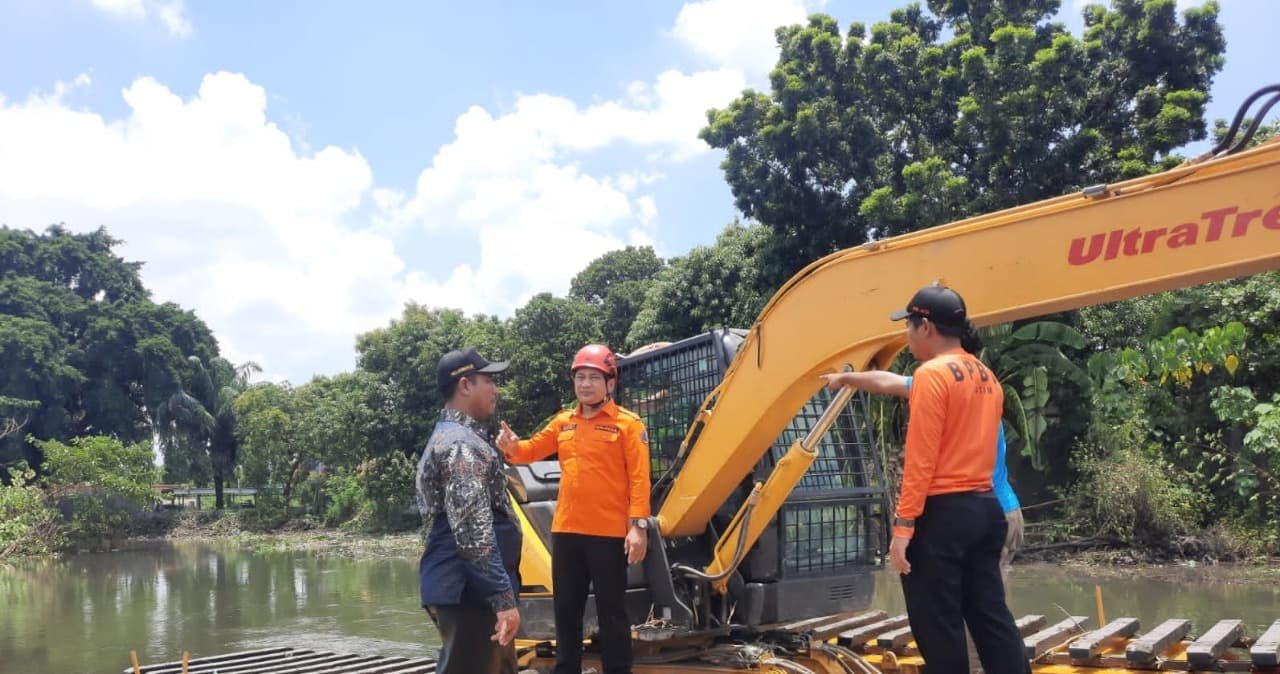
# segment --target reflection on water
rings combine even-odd
[[[48,674],[122,671],[128,664],[128,651],[137,650],[143,662],[176,661],[184,649],[197,656],[274,646],[289,646],[419,657],[434,655],[437,637],[417,603],[416,559],[359,560],[301,552],[259,551],[226,544],[183,542],[159,544],[135,551],[0,564],[0,671]],[[1110,573],[1037,565],[1015,567],[1010,582],[1011,604],[1016,614],[1044,614],[1052,621],[1069,614],[1097,617],[1092,593],[1095,584],[1103,586],[1107,617],[1138,617],[1146,629],[1171,616],[1192,619],[1197,633],[1222,618],[1242,618],[1253,637],[1280,615],[1280,570],[1249,572],[1252,582],[1224,582],[1242,576],[1227,569],[1168,569]],[[904,611],[898,578],[887,570],[878,577],[874,607],[897,613]]]
[[[422,657],[434,654],[438,639],[419,606],[415,559],[358,560],[300,552],[254,551],[233,544],[165,543],[134,551],[72,557],[64,560],[32,560],[0,565],[0,670],[50,674],[89,672],[119,672],[128,665],[128,652],[135,649],[143,662],[176,660],[184,649],[194,656],[283,645]]]

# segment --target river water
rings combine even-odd
[[[60,560],[26,560],[0,564],[0,673],[58,674],[119,672],[128,666],[131,649],[143,663],[178,660],[184,650],[198,656],[283,645],[331,650],[421,657],[434,654],[437,639],[417,601],[416,560],[406,557],[362,559],[300,551],[276,551],[248,548],[234,542],[162,542],[131,551],[79,555]],[[1166,568],[1113,572],[1038,564],[1015,567],[1009,582],[1010,603],[1016,615],[1043,614],[1052,622],[1071,614],[1096,617],[1094,586],[1102,586],[1106,617],[1137,616],[1145,629],[1171,617],[1191,618],[1197,631],[1222,618],[1243,618],[1253,636],[1280,616],[1280,569]],[[897,613],[903,610],[900,587],[890,572],[878,575],[875,607]]]

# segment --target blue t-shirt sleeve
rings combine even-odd
[[[992,477],[993,485],[993,490],[1004,511],[1009,512],[1019,508],[1020,504],[1008,480],[1008,472],[1006,464],[1006,444],[1003,421],[998,430],[996,462]]]

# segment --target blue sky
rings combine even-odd
[[[668,258],[710,241],[736,213],[718,166],[721,157],[695,138],[706,108],[724,105],[746,86],[764,87],[773,56],[772,28],[820,9],[847,23],[880,21],[906,0],[708,0],[627,2],[407,2],[120,0],[0,0],[0,224],[38,230],[59,220],[78,232],[104,225],[125,242],[122,255],[147,262],[143,276],[157,297],[195,309],[214,330],[230,359],[259,361],[269,377],[300,381],[353,368],[354,335],[387,324],[407,301],[507,316],[535,292],[564,293],[573,274],[602,252],[632,243],[651,244]],[[1221,18],[1228,39],[1227,66],[1215,83],[1210,118],[1229,117],[1246,94],[1275,79],[1270,51],[1277,22],[1271,0],[1222,0]],[[1065,0],[1061,19],[1078,32],[1080,0]]]

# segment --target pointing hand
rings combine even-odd
[[[519,445],[518,436],[513,432],[505,421],[500,421],[501,429],[496,440],[496,444],[503,454],[510,458],[518,451]]]

